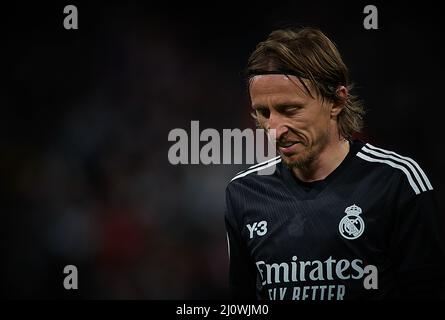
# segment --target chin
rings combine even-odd
[[[302,166],[305,161],[304,160],[301,156],[302,155],[294,155],[288,156],[281,154],[281,158],[284,164],[287,166],[291,168],[298,167]]]
[[[297,154],[293,154],[289,156],[288,156],[281,154],[281,158],[284,164],[290,168],[295,168],[304,169],[309,167],[311,162],[312,162],[313,158],[311,155],[306,152],[301,152]]]

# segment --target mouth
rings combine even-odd
[[[278,147],[281,153],[282,153],[285,155],[290,154],[295,152],[295,149],[297,145],[301,143],[302,142],[296,141],[288,141],[284,142],[280,142],[278,143]]]

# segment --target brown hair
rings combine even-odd
[[[344,106],[337,119],[339,134],[348,139],[355,132],[360,132],[363,126],[364,107],[355,95],[349,94],[345,100],[337,95],[337,88],[341,85],[345,86],[350,92],[354,86],[349,82],[348,70],[341,57],[334,43],[318,29],[312,28],[274,30],[265,41],[259,43],[249,59],[247,65],[246,74],[249,81],[253,76],[261,74],[281,74],[297,76],[307,92],[311,94],[309,89],[302,79],[307,79],[320,97],[336,103],[344,102]]]

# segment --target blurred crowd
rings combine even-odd
[[[291,19],[284,7],[260,21],[244,22],[245,16],[227,26],[221,25],[223,18],[211,24],[209,16],[165,12],[161,15],[150,11],[150,7],[115,5],[105,10],[94,10],[108,16],[95,19],[85,14],[76,34],[54,27],[51,18],[31,31],[26,26],[10,30],[6,42],[10,50],[10,86],[4,99],[8,110],[2,120],[5,140],[2,155],[3,180],[7,197],[3,214],[2,289],[4,296],[15,298],[184,299],[215,299],[228,297],[227,280],[228,261],[224,219],[224,191],[233,174],[248,166],[226,165],[170,165],[167,156],[169,147],[168,132],[175,128],[189,129],[191,120],[200,120],[200,128],[252,128],[248,100],[240,73],[251,49],[270,32],[280,13]],[[363,32],[358,26],[355,32],[344,26],[330,29],[341,39],[340,48],[359,83],[358,89],[371,109],[366,135],[378,142],[389,141],[400,151],[410,151],[433,176],[432,181],[440,182],[439,163],[435,158],[440,147],[427,133],[430,116],[418,117],[418,125],[408,122],[416,118],[417,105],[425,102],[426,90],[416,94],[416,84],[405,77],[406,70],[393,70],[382,62],[382,69],[369,68],[372,59],[383,61],[385,55],[394,58],[394,53],[383,52],[388,40],[379,41],[381,51],[359,46],[354,57],[354,43],[347,38],[352,32],[358,39]],[[77,266],[79,273],[79,291],[67,292],[63,287],[63,267],[70,264]],[[311,22],[335,25],[335,19],[323,20],[330,15],[327,10]],[[397,142],[416,129],[418,141],[409,137],[404,145]],[[376,111],[381,104],[394,107],[393,111]],[[401,121],[395,124],[391,119],[399,112]],[[390,84],[398,83],[399,87],[383,85],[385,81]],[[378,74],[384,67],[389,74]]]

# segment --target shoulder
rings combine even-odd
[[[252,166],[236,174],[227,184],[225,192],[225,203],[226,207],[225,214],[227,221],[235,228],[244,225],[243,221],[245,213],[253,206],[269,205],[268,199],[272,198],[271,194],[281,193],[281,185],[283,165],[279,156]]]
[[[266,187],[279,181],[281,176],[282,165],[281,161],[281,156],[277,156],[268,160],[254,165],[242,171],[237,173],[228,183],[226,189],[226,194],[230,195],[231,191],[235,190],[241,193],[241,189],[247,190],[248,189],[258,189],[262,187]]]
[[[277,167],[281,162],[281,156],[278,156],[263,162],[254,165],[238,173],[230,180],[229,185],[233,182],[237,180],[240,182],[244,182],[253,179],[261,179],[261,177],[270,176],[274,176],[277,172]]]
[[[409,187],[416,195],[428,191],[433,190],[431,183],[421,166],[412,158],[399,154],[393,151],[377,147],[369,143],[362,143],[356,154],[357,157],[375,170],[380,170],[381,174],[388,173],[392,176],[400,177],[407,187]]]

